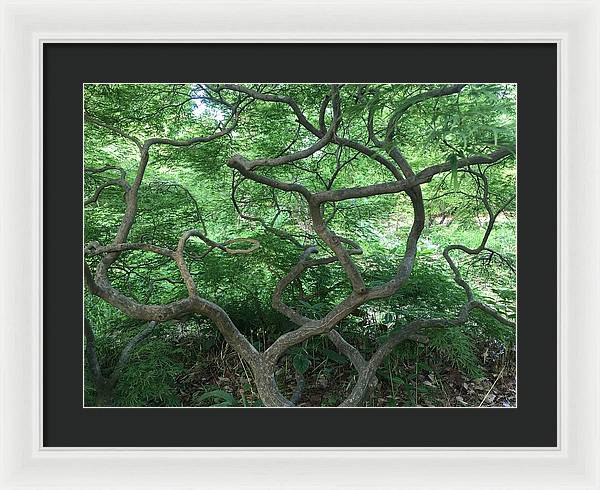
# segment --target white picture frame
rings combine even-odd
[[[0,417],[0,489],[25,488],[146,488],[246,488],[333,489],[337,488],[552,489],[600,489],[600,225],[600,150],[600,3],[594,1],[510,0],[498,1],[476,0],[415,2],[379,0],[360,2],[350,0],[292,1],[135,1],[1,1],[1,39],[0,268],[0,354],[1,376]],[[535,191],[558,194],[558,348],[559,442],[558,448],[328,448],[151,448],[42,448],[42,360],[42,114],[41,55],[44,42],[119,42],[550,42],[558,44],[558,111],[559,117],[558,188]]]

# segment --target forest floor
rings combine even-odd
[[[447,365],[432,356],[412,363],[408,361],[395,367],[398,372],[389,374],[384,370],[379,372],[379,382],[366,406],[377,407],[516,407],[516,372],[515,351],[505,352],[498,346],[487,346],[478,353],[483,376],[471,377],[455,368]],[[176,389],[184,406],[246,406],[253,407],[262,405],[250,380],[250,369],[242,363],[237,355],[225,344],[204,354],[202,360],[197,362],[176,380]],[[305,372],[305,384],[298,406],[337,406],[349,393],[354,383],[356,374],[349,364],[325,362]],[[295,374],[291,367],[284,364],[277,374],[279,384],[286,395],[290,396],[295,384]],[[397,375],[402,376],[402,382],[394,382],[399,379]]]

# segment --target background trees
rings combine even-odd
[[[104,377],[117,366],[112,403],[126,405],[399,405],[512,404],[515,297],[515,87],[511,85],[290,85],[133,84],[129,85],[85,85],[86,316],[95,335],[94,353]],[[136,336],[144,337],[132,347],[128,364],[117,361]],[[96,403],[95,383],[86,383],[88,403]],[[97,378],[88,343],[89,380]],[[160,322],[146,337],[149,322]]]

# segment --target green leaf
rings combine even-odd
[[[458,165],[457,167],[458,162],[457,155],[455,154],[451,154],[448,158],[448,162],[450,163],[451,167],[451,181],[454,191],[458,191]]]
[[[217,389],[205,393],[199,397],[198,397],[197,401],[200,402],[211,399],[216,402],[213,406],[236,406],[236,400],[233,395],[223,390]],[[217,402],[218,400],[222,400],[221,403]]]
[[[297,371],[301,374],[303,374],[307,371],[310,366],[310,361],[305,355],[301,354],[296,354],[293,359],[293,365],[296,370]]]
[[[418,361],[416,364],[418,369],[421,370],[428,371],[428,372],[432,371],[432,369],[429,364],[422,362]]]

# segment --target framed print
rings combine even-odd
[[[554,188],[554,176],[517,168],[515,155],[528,156],[534,147],[544,162],[556,158],[549,144],[545,156],[538,149],[555,129],[556,110],[545,102],[555,94],[556,46],[540,44],[400,45],[295,45],[278,43],[267,45],[60,45],[45,46],[45,159],[53,167],[84,152],[85,174],[53,172],[46,179],[46,223],[60,238],[82,233],[70,224],[82,221],[79,213],[65,220],[85,188],[85,362],[82,367],[82,334],[56,327],[52,319],[78,291],[46,301],[44,443],[49,446],[106,445],[279,446],[291,437],[297,446],[556,446],[555,335],[545,335],[545,324],[556,323],[556,310],[545,307],[545,298],[556,293],[554,255],[528,252],[528,244],[555,240],[554,218],[541,219],[543,204],[522,191],[516,206],[516,182],[525,189],[533,179]],[[188,58],[203,59],[203,71],[231,81],[227,68],[255,60],[245,69],[255,77],[241,83],[172,83],[197,74],[184,72]],[[349,59],[381,66],[386,59],[407,59],[409,76],[378,67],[379,83],[367,83],[371,74],[357,76]],[[388,173],[400,183],[412,175],[423,180],[423,194],[404,201],[391,191]],[[391,137],[387,151],[378,127],[397,116],[386,114],[387,106],[403,108],[402,136]],[[253,152],[256,144],[266,145],[265,154],[282,156],[247,164],[265,168],[251,174],[230,155]],[[82,131],[79,114],[84,93],[84,148],[73,145],[73,156],[68,158],[61,135]],[[192,139],[162,133],[161,124],[144,136],[136,137],[163,115]],[[55,262],[46,258],[46,290],[66,274],[65,262]],[[530,258],[520,266],[520,304],[531,308],[515,310],[515,249]],[[516,345],[515,312],[523,321],[533,312],[544,311],[537,326],[519,334]],[[116,247],[126,251],[102,272],[111,252],[110,233],[131,235]],[[209,427],[231,427],[197,438],[184,428],[194,420]],[[133,61],[143,56],[164,67],[165,79]],[[329,132],[334,101],[347,128]],[[296,73],[295,63],[310,58],[319,75]],[[148,434],[136,414],[142,408],[153,408],[145,417],[158,429]],[[489,61],[485,76],[469,72],[473,58]],[[196,140],[197,124],[222,127]],[[518,152],[515,145],[517,104],[521,108]],[[390,423],[406,425],[401,434],[383,429]],[[45,240],[47,251],[60,246],[51,233]],[[407,151],[430,152],[411,163]],[[327,139],[344,132],[358,136],[339,137],[342,147]],[[67,178],[74,193],[71,197],[59,183]],[[371,94],[362,102],[355,102],[357,91]],[[62,346],[78,341],[69,357]],[[196,314],[190,302],[200,301],[202,313]],[[544,288],[527,282],[542,276]],[[80,312],[75,310],[69,324],[77,325]],[[136,162],[137,138],[144,158]],[[339,79],[350,83],[339,84],[318,82]],[[535,345],[536,357],[523,355]],[[497,364],[485,367],[484,355]],[[191,288],[186,294],[179,274]],[[335,267],[341,258],[349,269]],[[81,273],[78,259],[72,275]],[[433,180],[432,171],[447,176]],[[441,169],[427,162],[441,160]]]
[[[598,412],[597,313],[598,235],[592,225],[597,210],[598,7],[584,2],[546,3],[544,13],[527,1],[507,9],[497,2],[470,3],[463,13],[445,5],[382,4],[386,17],[353,4],[325,3],[315,18],[301,4],[201,4],[202,20],[190,15],[184,2],[166,10],[152,3],[30,5],[3,3],[2,148],[4,239],[2,430],[3,485],[46,487],[278,487],[283,480],[299,488],[424,486],[459,488],[598,488]]]
[[[84,302],[86,375],[84,379],[85,407],[463,407],[516,407],[516,393],[516,243],[516,124],[518,83],[413,84],[409,83],[143,83],[130,81],[126,83],[84,83],[84,186],[87,190],[84,215],[86,296]],[[217,128],[205,136],[140,138],[122,129],[139,121],[156,126],[162,115],[177,122],[177,133],[198,131],[199,124]],[[447,159],[442,167],[413,168],[405,155],[425,137],[437,152],[422,159]],[[392,46],[347,46],[343,49],[356,57],[409,57],[409,53]],[[343,59],[343,50],[330,46],[273,44],[282,55],[297,58],[309,49],[325,51],[328,59]],[[410,177],[439,185],[432,194],[415,194],[404,205],[394,196]],[[475,293],[450,253],[460,251],[472,256],[472,280],[494,283],[488,291]],[[127,168],[108,164],[117,145],[124,158],[136,138],[141,159],[133,167],[133,185]],[[448,299],[454,293],[436,263],[443,258],[466,298],[462,305]],[[252,46],[233,44],[220,52],[220,62],[236,65]],[[517,49],[536,49],[535,60],[548,60],[549,74],[556,72],[553,47],[528,45]],[[105,367],[122,329],[139,331],[124,341],[116,364]],[[122,213],[116,253],[100,243]],[[446,242],[462,231],[482,238],[475,248]],[[245,161],[261,138],[273,157]],[[369,176],[373,161],[388,171],[398,184]],[[305,172],[276,178],[254,170],[262,167]],[[142,386],[167,366],[180,374]],[[145,238],[178,242],[177,251],[141,241]],[[485,344],[485,361],[495,359],[493,365],[478,367],[477,343]],[[46,63],[59,59],[64,47],[46,47]],[[208,257],[214,250],[236,259],[213,263]],[[187,46],[195,52],[209,67],[209,58],[202,46]],[[112,64],[131,46],[118,46],[110,58]],[[438,284],[440,296],[418,300]],[[269,59],[271,47],[259,46],[255,53]],[[240,235],[217,242],[208,236],[212,234]],[[513,47],[488,45],[497,56]],[[441,305],[437,320],[431,316],[436,299]],[[373,205],[369,200],[388,197],[388,204]],[[211,159],[221,162],[213,168],[199,163]],[[192,148],[195,157],[182,157],[183,148]],[[355,345],[373,353],[369,362]],[[421,123],[409,145],[409,130]],[[318,110],[319,128],[309,120]],[[390,258],[400,249],[399,267]],[[298,255],[300,259],[286,272],[285,266]],[[47,99],[52,99],[53,89],[47,79]],[[144,290],[148,300],[140,303],[138,290]],[[487,314],[487,320],[470,314],[476,310]],[[306,137],[318,137],[315,143],[303,145]],[[195,238],[205,244],[193,253]],[[179,227],[181,236],[164,237]],[[543,272],[554,278],[553,267],[545,267]],[[219,215],[218,223],[209,223],[209,215]],[[482,303],[484,294],[497,308]],[[194,174],[187,181],[179,171]],[[224,338],[215,338],[214,324]],[[144,252],[162,256],[158,262]],[[446,173],[447,182],[433,177]],[[152,368],[152,357],[162,360]],[[369,342],[378,335],[378,347]],[[189,286],[187,299],[181,287]]]

